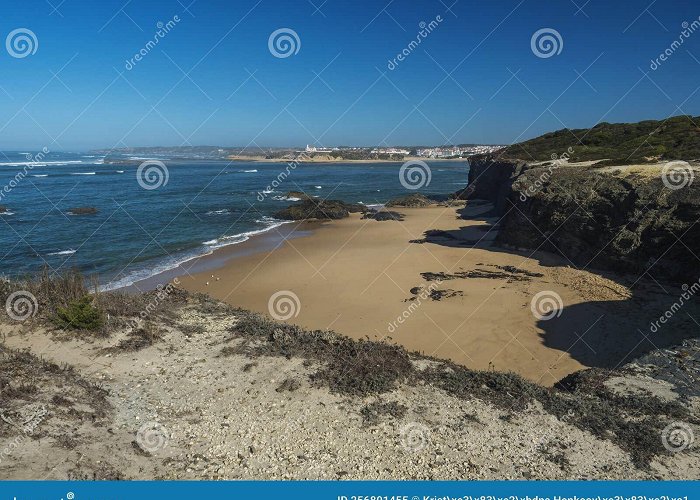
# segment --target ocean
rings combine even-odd
[[[299,164],[289,170],[286,163],[268,163],[218,160],[157,158],[167,168],[167,183],[163,183],[165,171],[156,165],[138,175],[139,162],[147,159],[123,155],[124,163],[105,163],[103,156],[92,153],[49,153],[42,157],[32,150],[0,153],[0,217],[0,275],[15,277],[36,273],[46,266],[55,271],[72,268],[97,277],[103,289],[117,289],[166,271],[192,259],[212,253],[215,249],[240,243],[285,223],[273,217],[274,212],[293,202],[283,196],[289,191],[303,191],[314,196],[380,206],[391,198],[415,192],[444,195],[464,187],[467,181],[468,165],[466,160],[429,162],[431,182],[417,191],[406,189],[399,180],[400,163],[325,163]],[[97,214],[73,215],[71,208],[95,207]],[[288,175],[280,177],[287,169]]]

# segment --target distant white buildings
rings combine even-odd
[[[306,153],[330,153],[339,149],[337,148],[332,148],[334,149],[326,148],[318,148],[314,146],[311,146],[307,144],[305,150]]]
[[[417,156],[429,158],[442,158],[461,157],[479,154],[491,153],[502,148],[504,146],[480,145],[473,146],[453,147],[444,147],[426,148],[417,150]]]
[[[482,145],[475,145],[473,146],[459,146],[442,147],[424,148],[416,150],[416,155],[420,157],[431,158],[460,158],[472,155],[479,154],[491,153],[502,148],[504,146]],[[332,147],[334,148],[312,146],[307,144],[304,151],[297,151],[297,153],[305,153],[309,154],[320,153],[333,153],[341,151],[367,151],[369,148],[355,147]],[[370,150],[370,154],[400,155],[407,156],[411,155],[411,150],[393,147],[377,147]]]
[[[374,148],[371,152],[371,154],[397,154],[406,155],[411,154],[409,150],[393,148]]]

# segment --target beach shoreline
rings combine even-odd
[[[531,310],[530,298],[544,290],[555,291],[568,307],[592,300],[622,301],[628,297],[622,288],[595,274],[568,268],[562,260],[548,254],[528,256],[491,246],[496,231],[487,228],[493,223],[488,206],[475,205],[467,210],[466,219],[464,209],[440,206],[395,209],[405,215],[404,221],[379,221],[362,219],[358,213],[342,220],[285,225],[274,248],[261,248],[252,237],[245,255],[222,255],[222,249],[215,251],[209,260],[218,264],[202,273],[193,268],[178,276],[180,286],[191,292],[202,292],[230,304],[270,316],[274,308],[273,296],[289,297],[295,310],[284,320],[310,329],[331,330],[356,339],[367,338],[396,343],[423,354],[453,361],[475,369],[513,371],[543,385],[551,386],[565,376],[591,365],[561,349],[548,347],[545,328]],[[470,247],[431,242],[417,243],[431,229],[456,232],[465,241],[480,242]],[[558,323],[556,335],[568,335],[575,341],[572,324]],[[577,288],[569,285],[576,280],[591,284]],[[613,321],[603,327],[614,329],[617,323]],[[448,277],[435,280],[442,273]]]
[[[115,288],[110,290],[128,293],[140,293],[154,290],[184,275],[210,272],[224,267],[239,258],[276,249],[286,241],[310,235],[320,224],[315,221],[289,221],[252,235],[246,240],[215,248],[209,253],[189,258],[173,267],[154,274],[144,279],[139,279],[128,285]]]

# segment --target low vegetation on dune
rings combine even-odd
[[[100,293],[96,281],[85,278],[80,271],[72,269],[57,273],[45,269],[34,277],[21,279],[0,281],[0,300],[13,310],[16,317],[66,331],[83,332],[93,335],[106,335],[127,325],[129,317],[138,317],[140,312],[144,310],[154,292],[138,295],[130,295],[120,292]]]
[[[618,395],[603,383],[615,373],[609,370],[589,369],[567,378],[555,388],[546,388],[528,381],[517,374],[474,370],[447,361],[434,359],[429,368],[419,369],[420,360],[429,359],[416,353],[409,353],[402,346],[367,340],[355,340],[327,331],[309,331],[297,326],[276,322],[254,313],[236,309],[237,322],[232,330],[233,338],[243,339],[243,343],[224,348],[223,355],[246,355],[255,359],[265,356],[280,356],[288,358],[302,358],[318,367],[311,377],[312,384],[328,387],[332,392],[362,397],[390,392],[400,384],[428,384],[462,399],[476,398],[488,402],[503,411],[508,419],[517,418],[517,414],[531,404],[539,404],[549,413],[601,439],[608,439],[629,453],[636,466],[646,468],[654,456],[667,453],[659,437],[667,423],[679,419],[700,424],[687,407],[679,402],[667,402],[650,395]],[[368,408],[365,417],[371,421],[380,408]]]
[[[600,123],[591,129],[563,129],[505,148],[498,153],[498,157],[511,158],[521,158],[528,161],[545,161],[561,157],[566,153],[571,162],[608,159],[610,164],[620,165],[659,160],[685,160],[700,159],[700,129],[696,124],[700,121],[700,117],[678,116],[662,121],[647,120],[636,123]]]
[[[158,292],[129,296],[117,293],[89,294],[83,278],[76,271],[60,276],[45,273],[37,279],[2,283],[0,298],[4,300],[18,289],[34,293],[38,306],[34,320],[46,326],[118,336],[122,340],[110,351],[110,355],[146,348],[160,339],[159,327],[186,337],[199,326],[183,320],[185,311],[194,311],[211,321],[225,321],[230,335],[219,352],[223,356],[242,356],[250,359],[249,367],[262,364],[270,357],[303,360],[312,386],[326,389],[333,393],[364,400],[361,415],[365,425],[374,425],[383,415],[401,419],[406,410],[402,405],[377,399],[372,404],[366,398],[387,395],[402,387],[427,387],[466,401],[477,399],[492,405],[505,421],[517,423],[518,415],[530,406],[538,406],[551,415],[600,439],[609,440],[628,453],[637,468],[648,469],[652,458],[668,453],[659,436],[670,422],[681,420],[693,424],[700,423],[683,400],[663,400],[649,393],[621,393],[608,388],[606,381],[621,372],[598,369],[584,370],[566,378],[553,388],[544,388],[513,373],[473,370],[454,363],[409,352],[401,346],[369,340],[354,340],[331,331],[307,330],[297,326],[275,321],[245,310],[232,308],[201,294],[193,295],[175,288],[155,308],[150,308]],[[92,412],[101,415],[107,406],[102,390],[82,379],[72,370],[41,361],[28,354],[2,348],[0,352],[0,406],[11,409],[16,407],[18,398],[28,401],[39,400],[33,395],[44,390],[33,381],[52,374],[64,378],[72,398],[84,397],[96,409]],[[296,392],[300,385],[298,379],[282,381],[276,392]],[[148,325],[141,321],[143,311],[149,311]],[[7,431],[6,424],[0,424],[0,434]]]
[[[18,430],[20,436],[30,435],[36,439],[51,437],[67,448],[71,445],[71,433],[64,433],[47,436],[33,431],[46,419],[63,420],[63,425],[79,425],[83,422],[94,422],[105,417],[111,406],[107,399],[107,391],[93,382],[84,378],[74,369],[68,365],[61,366],[39,358],[28,352],[15,350],[0,345],[0,436],[5,437],[17,434]],[[51,411],[47,412],[45,404],[51,402]]]

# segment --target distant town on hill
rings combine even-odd
[[[263,159],[278,160],[301,158],[327,158],[337,160],[370,160],[375,159],[400,161],[409,157],[418,157],[428,159],[455,159],[466,158],[473,155],[493,153],[505,147],[501,145],[457,144],[458,145],[373,147],[355,146],[336,146],[328,147],[309,145],[298,148],[223,147],[219,146],[161,146],[107,149],[95,150],[94,153],[107,155],[109,157],[131,157],[135,159],[150,157],[181,159],[195,158],[200,159]]]

